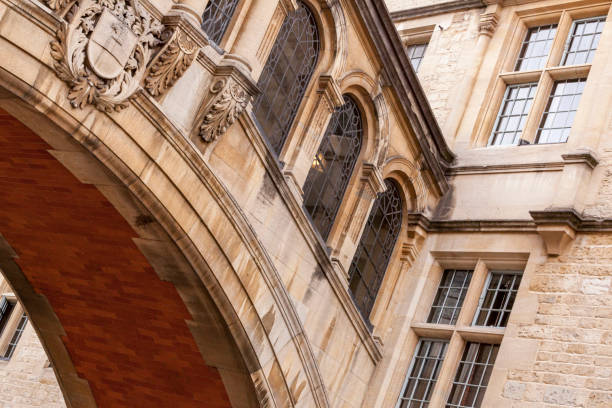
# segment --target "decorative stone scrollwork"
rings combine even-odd
[[[126,107],[128,99],[136,92],[145,74],[147,65],[155,49],[163,42],[162,37],[163,25],[139,5],[138,0],[85,0],[78,3],[71,12],[67,23],[62,24],[56,34],[56,39],[51,42],[51,54],[55,61],[54,67],[58,77],[68,83],[70,87],[68,98],[72,106],[82,108],[89,103],[104,112],[118,111]]]
[[[199,133],[203,140],[207,142],[212,142],[225,133],[228,128],[233,124],[236,119],[243,111],[252,98],[239,84],[230,77],[214,81],[210,89],[211,94],[218,94],[219,96],[214,99],[204,116]]]
[[[151,95],[156,96],[160,95],[173,86],[176,81],[180,78],[189,67],[195,59],[199,50],[198,44],[186,35],[178,26],[174,31],[167,31],[163,34],[168,37],[165,44],[151,63],[145,81],[145,86],[147,90]]]

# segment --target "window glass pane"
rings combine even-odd
[[[587,19],[574,21],[568,39],[566,50],[563,56],[561,65],[572,65],[587,64],[592,62],[594,56],[594,52],[597,48],[606,17],[601,16]]]
[[[360,111],[352,98],[344,95],[345,104],[335,110],[331,118],[318,151],[315,156],[304,185],[304,206],[314,225],[325,241],[327,239],[351,176],[361,148],[362,134],[362,123]]]
[[[523,42],[521,48],[515,67],[515,71],[537,70],[544,68],[557,30],[557,24],[534,27],[529,29]]]
[[[349,270],[349,285],[353,298],[365,321],[369,324],[369,315],[373,306],[401,227],[402,217],[402,202],[399,188],[393,180],[385,179],[386,191],[379,194],[372,208]],[[357,290],[363,286],[365,286],[365,290]]]
[[[278,155],[283,146],[307,87],[317,62],[319,50],[319,39],[317,27],[314,17],[310,11],[302,2],[298,2],[299,6],[297,10],[288,14],[285,19],[258,81],[258,87],[261,92],[253,103],[253,111],[264,135],[270,144],[273,151]]]
[[[513,305],[522,277],[522,273],[512,272],[498,272],[494,271],[490,273],[488,283],[478,309],[475,321],[475,325],[482,326],[505,327]]]
[[[202,17],[202,28],[207,34],[210,40],[217,44],[219,44],[231,20],[239,0],[209,0]]]
[[[508,145],[517,144],[521,137],[523,128],[533,100],[537,87],[537,83],[528,83],[530,84],[509,85],[506,90],[504,97],[489,144],[490,145]]]
[[[572,80],[557,81],[554,85],[542,118],[535,143],[565,143],[567,140],[584,87],[587,79],[576,79]]]
[[[455,324],[462,306],[472,275],[472,270],[458,270],[450,269],[445,270],[436,294],[427,322],[437,324]]]
[[[416,407],[420,408],[429,406],[429,401],[440,371],[446,352],[448,342],[444,340],[420,340],[417,346],[414,357],[403,388],[399,401],[400,407]]]
[[[7,324],[11,314],[12,310],[14,309],[15,303],[10,301],[4,296],[0,298],[0,334],[1,336]]]
[[[409,45],[406,50],[410,61],[413,68],[415,72],[418,72],[421,62],[423,58],[428,45],[427,43],[423,44],[417,44]]]
[[[476,408],[480,407],[490,377],[491,371],[499,349],[499,345],[468,342],[465,349],[456,374],[446,407],[449,408]]]
[[[12,356],[18,343],[21,336],[25,328],[28,318],[26,314],[24,313],[21,318],[13,335],[8,345],[7,349],[2,357],[0,357],[0,360],[9,360]]]

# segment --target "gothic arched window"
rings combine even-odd
[[[362,120],[360,111],[354,100],[346,94],[343,98],[345,103],[334,111],[319,148],[316,154],[304,185],[304,207],[311,217],[312,221],[324,240],[327,239],[360,152],[362,139]]]
[[[255,116],[273,150],[279,155],[317,62],[319,50],[319,39],[317,27],[313,14],[302,2],[298,2],[299,6],[297,10],[288,14],[285,19],[267,60],[258,82],[258,87],[261,92],[253,104]]]
[[[224,35],[231,20],[239,0],[210,0],[205,9],[202,18],[202,28],[207,34],[210,40],[216,44],[220,43]]]
[[[386,191],[379,194],[372,208],[349,271],[349,286],[355,302],[365,320],[369,323],[369,315],[373,306],[401,228],[402,218],[402,201],[399,188],[394,180],[385,179]]]

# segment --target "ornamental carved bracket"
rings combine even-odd
[[[76,2],[61,0],[46,0],[47,5],[65,19],[56,33],[56,37],[50,44],[56,75],[69,85],[68,98],[73,108],[83,108],[87,105],[93,105],[98,109],[108,113],[121,110],[128,106],[129,99],[144,85],[152,95],[160,95],[173,85],[193,62],[200,46],[178,26],[170,27],[164,25],[141,6],[138,0],[83,0]]]
[[[199,122],[198,135],[206,142],[213,142],[223,135],[242,113],[258,91],[255,85],[247,74],[237,67],[243,64],[233,64],[219,66],[210,86],[208,95],[203,104],[203,108],[199,116]],[[231,55],[226,57],[234,63],[236,57]]]

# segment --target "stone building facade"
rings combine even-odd
[[[497,0],[420,1],[383,0],[0,0],[0,269],[11,287],[8,298],[20,301],[29,321],[1,377],[17,381],[25,372],[43,406],[62,406],[58,386],[68,407],[444,407],[608,407],[612,405],[612,255],[609,134],[612,75],[607,68],[612,39],[609,1]],[[23,396],[3,382],[1,402],[15,408]],[[47,356],[36,344],[35,329]]]

